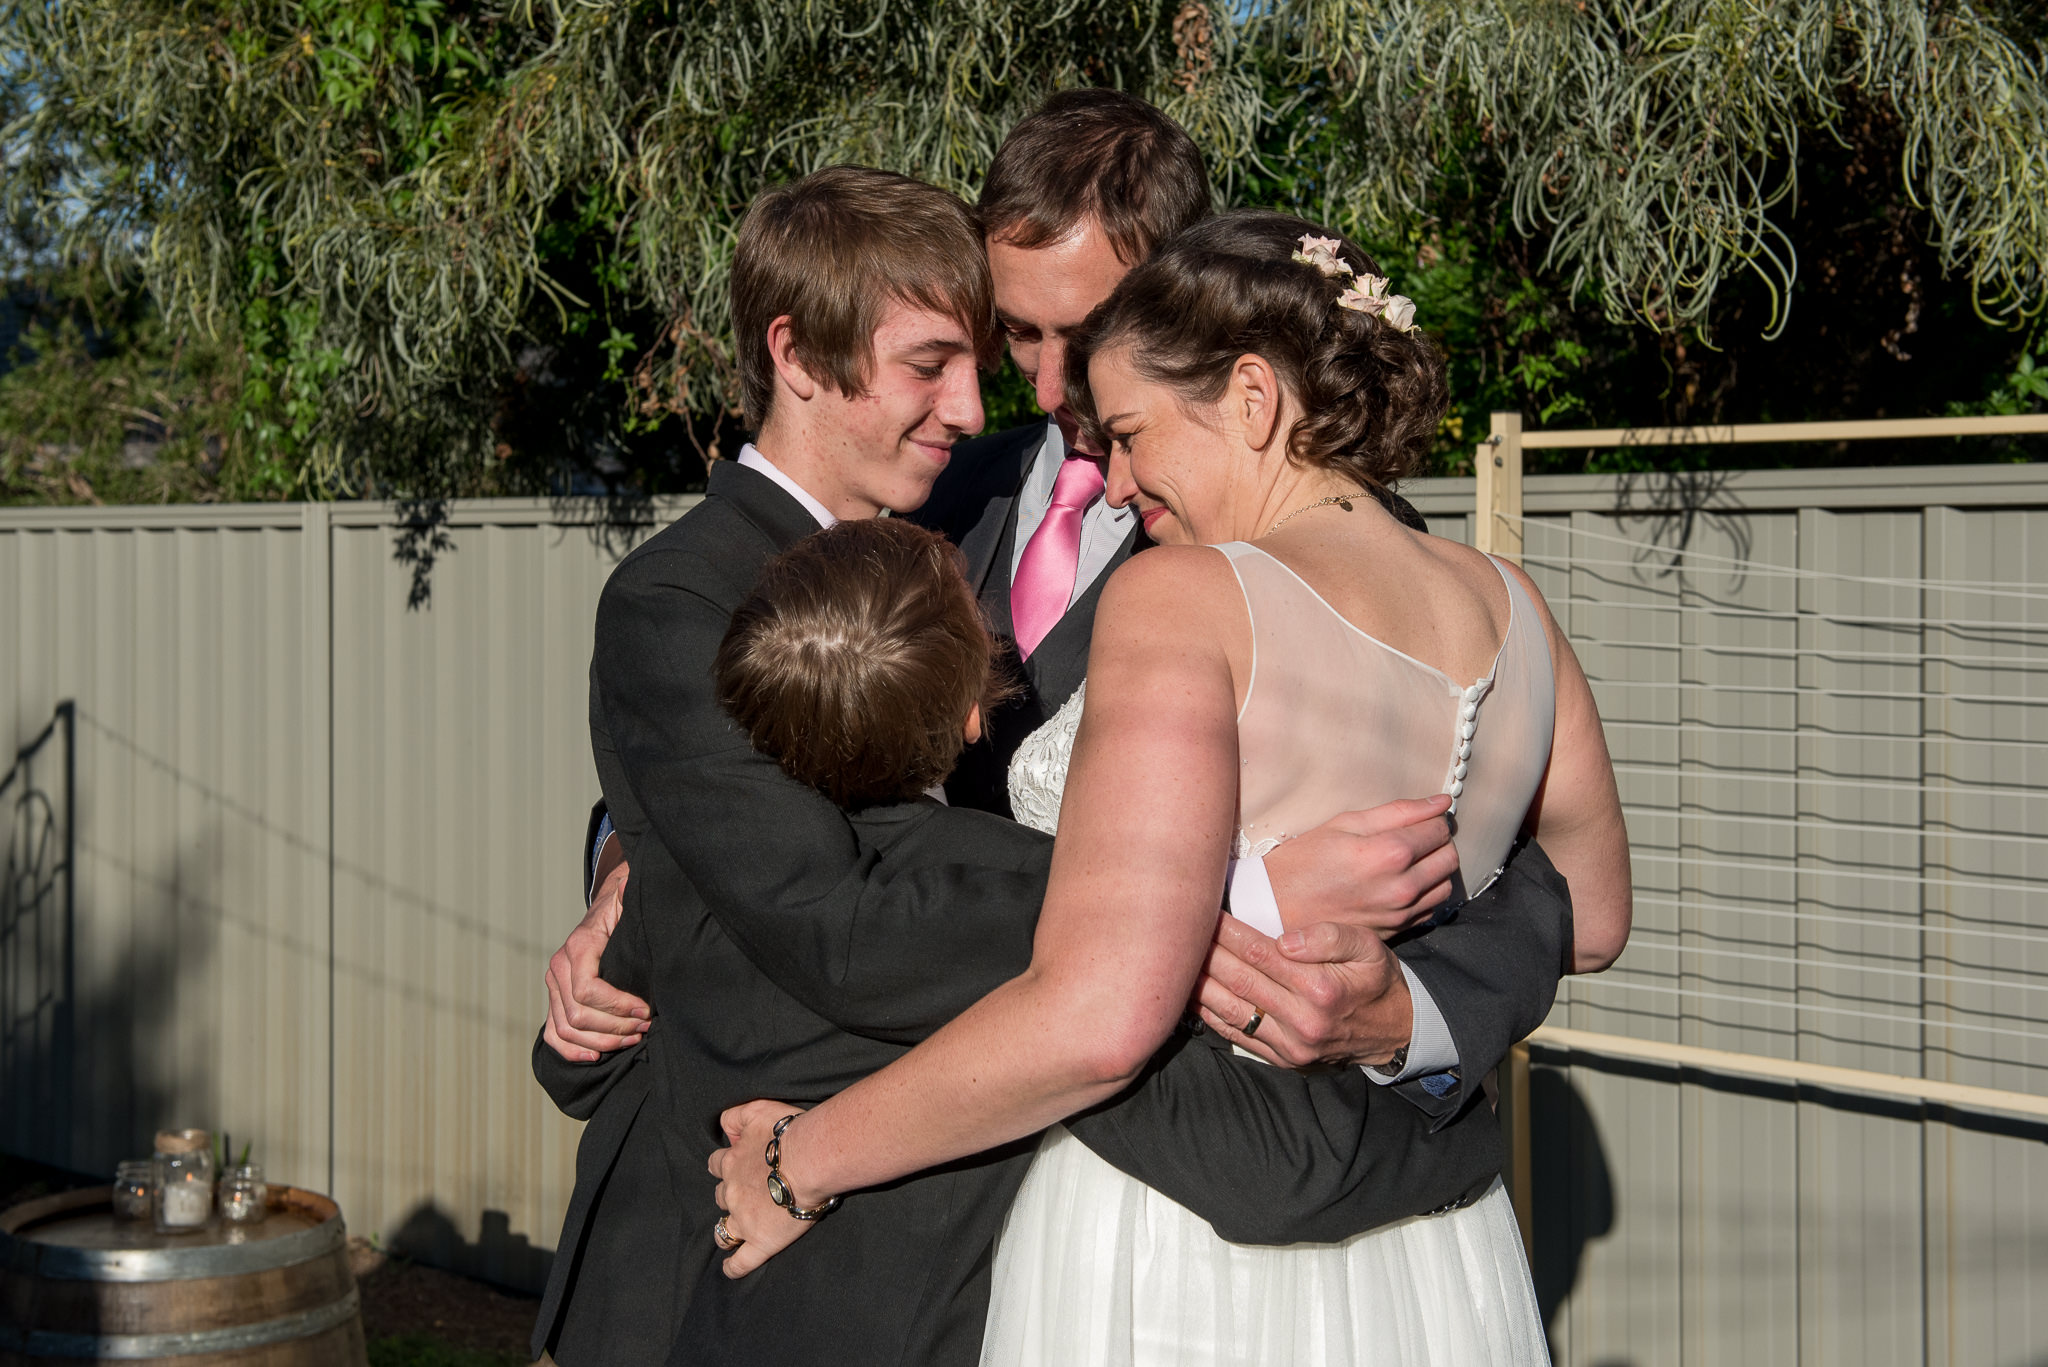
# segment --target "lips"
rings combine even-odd
[[[1168,515],[1168,508],[1161,506],[1140,512],[1140,518],[1148,534],[1157,521]]]
[[[913,440],[910,444],[927,456],[936,468],[943,470],[950,462],[951,445],[938,445]]]

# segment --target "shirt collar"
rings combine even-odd
[[[800,504],[818,523],[821,528],[831,528],[839,520],[819,501],[799,485],[749,442],[743,446],[736,460],[738,465],[755,470],[779,486]]]

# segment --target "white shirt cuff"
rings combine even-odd
[[[1285,933],[1274,891],[1261,856],[1254,855],[1229,861],[1226,878],[1226,905],[1234,917],[1259,932],[1276,939]]]
[[[1403,961],[1401,967],[1409,989],[1413,1010],[1411,1036],[1405,1065],[1398,1074],[1390,1074],[1368,1065],[1363,1069],[1371,1080],[1382,1085],[1391,1085],[1455,1069],[1460,1065],[1456,1047],[1439,1008],[1419,978]]]

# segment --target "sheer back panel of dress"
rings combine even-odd
[[[1456,793],[1454,834],[1465,896],[1477,895],[1504,863],[1548,765],[1554,721],[1554,680],[1548,642],[1535,607],[1514,577],[1501,569],[1510,600],[1509,626],[1487,677],[1462,682],[1381,642],[1350,623],[1283,562],[1247,542],[1217,547],[1230,560],[1246,599],[1254,646],[1252,679],[1240,713],[1239,854],[1264,853],[1285,838],[1303,834],[1342,812],[1440,792]]]

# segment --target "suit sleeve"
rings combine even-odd
[[[1500,1171],[1505,1151],[1492,1111],[1474,1106],[1438,1125],[1416,1108],[1395,1100],[1353,1066],[1299,1073],[1235,1055],[1212,1036],[1175,1035],[1135,1084],[1111,1103],[1066,1121],[1073,1134],[1102,1159],[1197,1213],[1229,1242],[1272,1245],[1337,1241],[1408,1216],[1428,1213],[1481,1193]]]
[[[1428,1077],[1414,1079],[1389,1088],[1443,1126],[1478,1094],[1480,1081],[1500,1063],[1512,1046],[1539,1026],[1549,1013],[1573,942],[1569,888],[1538,845],[1530,841],[1514,854],[1500,878],[1449,921],[1396,947],[1397,955],[1428,989],[1453,1037],[1461,1067],[1449,1087]]]
[[[716,703],[712,666],[732,609],[697,590],[724,581],[719,568],[689,554],[669,553],[628,561],[608,585],[599,607],[593,679],[619,771],[656,838],[700,894],[721,926],[764,974],[805,1006],[847,1030],[894,1042],[916,1042],[1027,966],[1044,885],[1044,872],[941,864],[891,878],[877,877],[876,856],[861,847],[843,811],[754,750]]]

